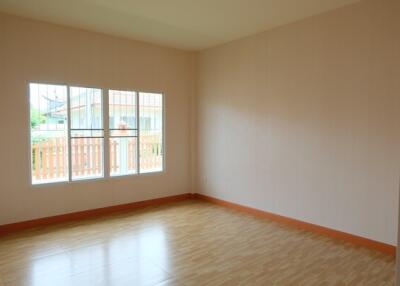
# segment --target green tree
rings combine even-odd
[[[40,112],[39,110],[35,108],[31,108],[30,116],[31,128],[32,129],[33,129],[39,125],[45,123],[47,119],[45,115],[41,113]],[[46,140],[46,137],[42,135],[32,134],[31,141],[32,139],[32,143],[36,143],[41,142]]]
[[[42,124],[46,122],[46,118],[39,110],[35,108],[31,108],[30,120],[31,124],[31,128],[33,129],[40,124]]]

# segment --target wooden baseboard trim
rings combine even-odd
[[[255,216],[269,219],[277,222],[286,224],[301,229],[332,237],[344,241],[349,242],[356,245],[361,246],[382,252],[395,256],[396,252],[396,248],[395,246],[376,241],[362,237],[343,232],[313,224],[294,219],[249,207],[201,194],[196,193],[192,195],[193,198],[202,200],[222,206],[244,212]]]
[[[202,194],[196,193],[193,194],[188,193],[184,194],[154,199],[107,207],[59,215],[14,223],[4,225],[0,225],[0,235],[3,235],[32,228],[46,226],[66,222],[102,216],[122,211],[130,210],[159,205],[191,199],[198,199],[243,212],[259,217],[266,218],[277,222],[286,224],[298,228],[328,236],[361,246],[376,250],[395,256],[396,252],[396,247],[392,245],[387,244],[351,234],[324,227],[283,216],[253,208],[223,200]]]
[[[191,199],[193,195],[188,193],[184,194],[142,201],[118,205],[94,209],[65,214],[42,218],[14,223],[4,225],[0,225],[0,235],[3,235],[15,232],[32,228],[46,226],[65,222],[74,221],[87,218],[90,218],[107,215],[121,211],[137,209],[145,207],[154,206]]]

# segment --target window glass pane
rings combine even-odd
[[[67,86],[30,83],[29,87],[30,103],[31,150],[31,162],[32,184],[55,182],[68,180],[68,145],[67,136],[68,132],[67,107]]]
[[[103,146],[104,142],[102,93],[101,89],[78,87],[70,87],[70,98],[71,146],[72,179],[75,180],[103,177]]]
[[[73,138],[90,137],[104,137],[104,131],[102,130],[95,130],[97,129],[92,130],[78,129],[80,130],[72,129],[71,132],[71,137]]]
[[[101,89],[78,87],[70,87],[70,103],[71,107],[70,111],[71,121],[71,130],[82,129],[90,130],[95,129],[103,129],[102,100],[102,93]]]
[[[117,138],[110,138],[110,176],[117,176],[133,174],[137,173],[137,137],[121,137]]]
[[[136,129],[136,93],[131,91],[125,91],[109,90],[109,126],[110,130],[123,130]]]
[[[162,94],[152,93],[141,93],[139,95],[139,107],[140,129],[139,136],[140,134],[140,172],[143,173],[163,171],[163,152],[164,154],[163,145],[163,98]]]
[[[110,130],[110,137],[137,137],[137,130]]]
[[[137,173],[137,136],[136,93],[131,91],[125,91],[109,90],[109,119],[110,137],[109,141],[110,147],[110,176],[117,176],[133,174]]]
[[[71,152],[72,174],[72,178],[75,180],[103,177],[103,138],[71,138]]]

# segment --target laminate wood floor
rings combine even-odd
[[[22,232],[0,238],[0,285],[57,286],[69,285],[73,286],[122,285],[136,286],[199,285],[352,285],[369,286],[394,285],[395,261],[391,256],[308,232],[299,230],[201,201],[186,201],[162,206],[121,213],[95,219],[90,219]]]

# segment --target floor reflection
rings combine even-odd
[[[107,241],[100,244],[80,247],[58,254],[52,255],[31,261],[31,269],[28,281],[24,284],[35,286],[76,285],[124,285],[135,280],[135,285],[153,285],[163,281],[172,277],[158,265],[166,265],[168,260],[168,245],[166,241],[166,229],[160,224],[138,231],[124,232],[120,234],[116,233]]]

